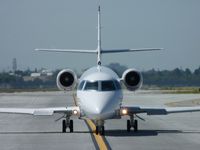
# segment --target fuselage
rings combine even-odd
[[[84,72],[80,78],[79,81],[77,92],[78,105],[80,106],[81,112],[85,116],[91,119],[96,120],[103,120],[112,118],[115,116],[116,112],[120,108],[123,97],[120,81],[118,76],[115,72],[110,69],[106,67],[100,66],[96,66],[98,67],[93,67]]]

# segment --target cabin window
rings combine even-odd
[[[112,80],[110,81],[101,81],[101,90],[104,91],[114,91],[116,89],[113,81]]]
[[[85,86],[84,90],[94,90],[98,91],[98,81],[93,82],[87,81]]]

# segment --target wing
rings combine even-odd
[[[97,52],[97,50],[84,50],[78,49],[80,50],[76,49],[36,49],[34,50],[39,51],[54,52],[64,52],[79,53],[92,53],[96,54]]]
[[[101,50],[101,53],[106,53],[104,54],[109,53],[116,53],[131,52],[138,52],[149,51],[153,51],[164,50],[161,48],[145,48],[141,49],[110,49],[106,50],[106,49]]]
[[[41,108],[0,108],[0,113],[4,113],[21,114],[33,115],[42,116],[49,116],[54,114],[55,113],[62,113],[66,114],[73,115],[73,113],[74,111],[79,112],[80,112],[80,111],[79,107],[75,106],[73,108],[73,106],[71,107],[63,107]]]
[[[199,106],[195,107],[151,107],[135,106],[123,106],[122,105],[121,110],[127,110],[128,115],[129,114],[146,113],[148,115],[165,115],[173,113],[177,113],[192,112],[200,111],[200,107]]]

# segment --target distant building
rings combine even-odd
[[[30,81],[34,81],[34,78],[30,76],[24,76],[23,79],[25,82]]]
[[[54,74],[49,70],[44,69],[42,70],[41,71],[41,75],[44,76],[52,76]]]
[[[9,75],[14,76],[12,75],[16,75],[12,72],[10,72]]]
[[[35,81],[33,80],[39,79],[43,81],[45,81],[49,80],[49,78],[54,74],[48,70],[42,70],[39,72],[34,72],[29,75],[31,76],[24,76],[23,79],[25,81]]]
[[[41,73],[31,73],[31,75],[29,76],[33,77],[37,78],[35,77],[40,77],[41,75]]]
[[[54,75],[53,74],[52,72],[49,72],[45,75],[50,76]]]

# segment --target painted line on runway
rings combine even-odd
[[[86,120],[87,119],[84,119],[85,123],[87,126],[91,134],[90,134],[93,142],[96,149],[97,150],[99,150],[99,147],[95,138],[93,134],[92,135],[93,132]]]
[[[94,137],[95,141],[97,144],[99,149],[102,150],[106,150],[110,149],[108,145],[107,146],[107,141],[105,141],[105,138],[98,134],[97,136],[96,133],[94,131],[96,130],[96,126],[95,125],[91,120],[87,119],[85,119],[85,120],[89,127],[92,132],[92,136]]]

